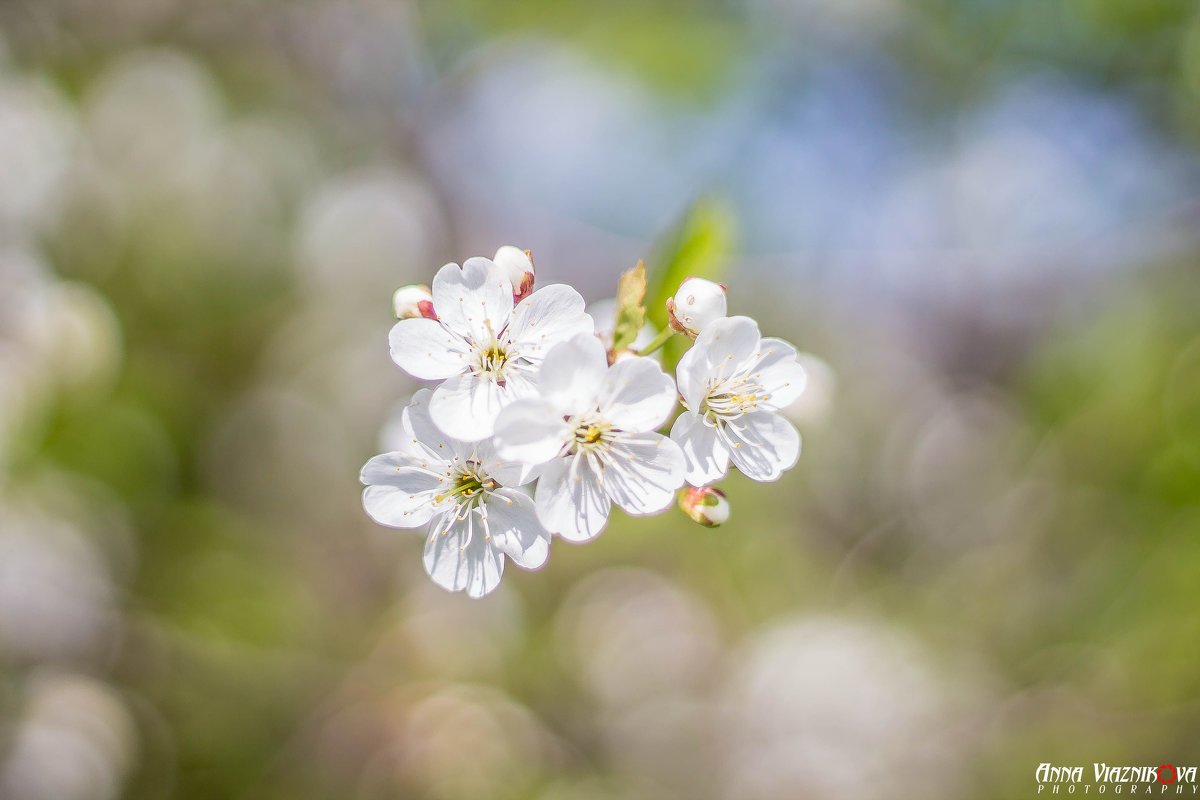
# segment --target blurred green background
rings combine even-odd
[[[728,2],[5,0],[0,12],[0,797],[13,800],[390,798],[552,800],[1034,797],[1037,764],[1196,764],[1200,742],[1200,12],[1183,0],[732,0]],[[721,271],[732,306],[809,353],[810,389],[790,412],[806,441],[800,465],[776,485],[728,480],[734,520],[708,531],[675,512],[635,524],[620,516],[586,548],[557,543],[545,572],[511,574],[482,602],[440,592],[422,573],[417,536],[374,526],[360,510],[357,474],[390,414],[416,387],[387,358],[391,289],[504,243],[533,249],[541,282],[570,281],[592,302],[613,295],[617,274],[644,257],[650,270]]]

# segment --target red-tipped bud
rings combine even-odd
[[[428,287],[423,285],[407,285],[396,290],[393,296],[393,307],[396,318],[400,320],[420,317],[437,320],[437,316],[434,310],[432,293]]]
[[[507,244],[498,249],[492,261],[504,269],[513,287],[514,297],[514,302],[519,302],[533,292],[535,280],[535,271],[531,252]]]
[[[730,505],[724,492],[714,487],[705,487],[688,487],[680,494],[678,502],[680,509],[689,517],[696,522],[707,527],[718,527],[729,519],[731,511]]]

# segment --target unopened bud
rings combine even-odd
[[[683,282],[674,297],[667,301],[670,327],[695,338],[701,331],[715,320],[725,317],[727,312],[726,289],[724,285],[699,278],[689,278]]]
[[[396,290],[393,296],[393,303],[394,313],[397,319],[405,319],[421,317],[432,319],[437,319],[433,304],[433,297],[431,291],[427,286],[419,285],[407,285]]]
[[[505,271],[513,287],[514,297],[514,302],[520,302],[533,291],[535,279],[535,272],[531,252],[509,245],[498,248],[493,261]]]
[[[681,510],[689,517],[696,522],[707,527],[717,527],[729,519],[731,511],[730,505],[724,492],[714,487],[689,487],[680,494],[678,503]]]

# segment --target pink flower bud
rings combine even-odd
[[[530,251],[520,249],[514,246],[508,245],[499,248],[492,260],[505,271],[513,287],[514,297],[514,302],[519,302],[529,295],[533,291],[535,279],[534,265]]]
[[[437,320],[433,304],[433,297],[430,289],[423,285],[407,285],[396,290],[393,296],[393,303],[394,313],[397,319],[405,319],[421,317]]]
[[[678,503],[681,510],[694,521],[706,527],[717,527],[729,519],[731,511],[730,505],[724,492],[714,487],[689,487],[680,494]]]
[[[683,282],[674,297],[668,300],[667,305],[671,327],[694,338],[708,325],[717,319],[725,317],[727,312],[726,286],[699,278],[689,278]]]

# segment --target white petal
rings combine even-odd
[[[732,444],[730,455],[737,468],[748,477],[757,481],[774,481],[796,464],[800,451],[800,437],[794,426],[776,413],[758,411],[723,424],[724,435]]]
[[[363,494],[363,507],[372,520],[382,525],[397,528],[413,528],[422,526],[429,521],[434,511],[434,506],[431,498],[414,495],[402,489],[386,485],[372,485],[365,488]]]
[[[678,417],[672,427],[670,436],[680,447],[685,457],[687,482],[695,486],[704,486],[720,480],[727,473],[730,456],[729,448],[720,438],[715,428],[706,424],[700,416],[692,412],[685,412]]]
[[[604,487],[610,498],[628,513],[638,515],[658,513],[669,507],[675,499],[675,493],[684,483],[686,467],[683,452],[674,441],[657,433],[626,434],[618,438],[610,452],[610,458],[604,472]]]
[[[360,481],[365,485],[386,485],[409,489],[412,493],[436,489],[441,480],[440,475],[421,467],[419,462],[402,452],[390,452],[372,457],[363,467],[360,473]]]
[[[444,487],[443,480],[439,475],[412,465],[413,461],[401,453],[386,453],[373,458],[361,469],[360,480],[369,487],[363,493],[364,510],[378,523],[392,527],[417,527],[428,521],[432,512],[433,496]]]
[[[574,288],[562,284],[552,284],[539,289],[517,305],[503,338],[514,345],[521,356],[535,362],[540,361],[554,345],[566,341],[579,334],[594,335],[594,325],[591,317],[586,314],[584,300]]]
[[[466,260],[461,269],[455,264],[447,264],[438,271],[432,283],[435,313],[444,326],[478,344],[485,344],[500,334],[503,328],[509,321],[513,306],[512,286],[505,272],[488,259],[476,257]]]
[[[621,360],[607,371],[600,390],[599,405],[601,416],[616,427],[626,431],[637,432],[651,431],[662,425],[675,407],[677,395],[674,383],[655,362],[647,358],[636,357]]]
[[[436,521],[426,542],[423,561],[426,571],[438,585],[450,591],[466,591],[469,596],[476,598],[486,595],[498,586],[503,572],[503,555],[487,541],[482,519],[473,511],[460,520],[450,511]]]
[[[506,407],[497,418],[494,439],[496,452],[502,459],[529,464],[541,464],[558,456],[564,445],[571,440],[573,432],[554,403],[538,398],[525,398]]]
[[[495,420],[510,398],[504,387],[500,387],[494,380],[469,373],[451,377],[434,390],[429,405],[430,415],[434,423],[448,435],[466,442],[476,441],[492,435]]]
[[[506,401],[506,405],[520,398],[539,396],[537,381],[538,368],[525,364],[510,363],[504,368],[503,378],[505,385],[505,390],[511,397]]]
[[[678,389],[686,407],[694,411],[698,411],[705,397],[709,375],[706,353],[693,345],[681,358],[677,366],[676,373]]]
[[[605,525],[612,504],[600,486],[597,478],[583,459],[576,457],[553,460],[545,469],[538,483],[535,495],[538,517],[547,529],[574,543],[587,541],[599,534]]]
[[[479,440],[461,445],[464,458],[474,458],[484,464],[485,471],[504,486],[521,486],[537,478],[540,474],[542,462],[530,463],[501,458],[496,451],[495,442],[495,423],[493,423],[492,434]],[[511,404],[525,400],[538,400],[538,392],[536,384],[532,378],[533,372],[515,372],[510,370],[506,375],[504,387],[497,387],[501,393],[499,397],[501,412]]]
[[[760,341],[756,356],[757,362],[755,371],[768,370],[776,365],[789,363],[797,361],[797,352],[795,347],[785,340],[775,337],[764,337]]]
[[[534,500],[522,492],[510,489],[501,489],[491,494],[486,504],[488,525],[493,545],[512,559],[514,563],[525,569],[538,569],[545,564],[549,556],[550,534],[538,520]]]
[[[603,380],[608,369],[606,353],[604,347],[594,335],[581,334],[555,346],[546,357],[538,374],[538,387],[542,396],[566,414],[580,413],[594,409]]]
[[[453,461],[466,459],[472,449],[472,445],[450,435],[437,425],[432,418],[430,407],[435,390],[423,389],[414,395],[407,409],[407,423],[417,445],[425,454],[424,465],[437,469],[435,462],[446,464]]]
[[[509,487],[522,486],[535,480],[540,476],[544,463],[531,464],[502,458],[497,453],[494,439],[485,439],[475,443],[466,458],[479,462],[482,472],[502,486]]]
[[[400,320],[392,328],[389,335],[390,354],[393,361],[412,376],[425,380],[440,380],[462,372],[467,366],[469,358],[468,344],[460,337],[448,330],[438,321],[421,318]]]
[[[427,402],[430,389],[421,389],[409,402],[399,409],[399,413],[394,413],[385,425],[383,437],[386,449],[400,454],[416,463],[426,462],[430,461],[430,452],[415,434],[412,425],[412,404],[420,396],[422,402]]]
[[[724,377],[732,374],[752,359],[759,347],[760,336],[757,324],[753,319],[743,316],[716,319],[704,329],[697,339],[694,347],[705,355],[710,377]]]
[[[506,461],[493,456],[493,459],[483,462],[484,471],[500,485],[508,487],[517,487],[526,485],[538,479],[541,475],[547,462],[532,464],[520,462]]]
[[[807,378],[804,367],[798,362],[795,348],[786,341],[776,338],[763,338],[760,343],[758,364],[754,368],[754,376],[764,387],[769,399],[763,404],[770,409],[781,409],[793,403],[803,393]]]

